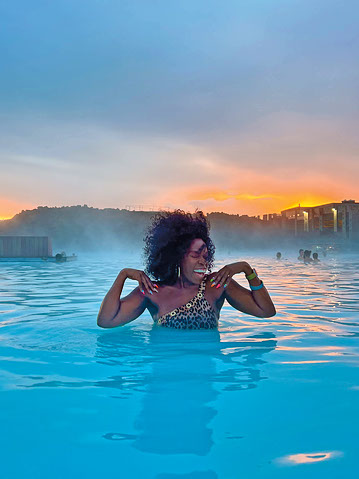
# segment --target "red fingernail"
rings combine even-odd
[[[219,283],[216,287],[217,290],[221,285]]]

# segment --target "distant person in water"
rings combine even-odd
[[[300,261],[304,261],[304,250],[302,249],[300,249],[299,252],[298,260]]]
[[[277,260],[281,260],[281,255],[282,257],[281,252],[277,252],[276,254],[276,258]]]
[[[213,266],[215,247],[209,236],[209,225],[201,210],[192,214],[179,210],[172,212],[162,212],[155,215],[146,233],[144,250],[146,265],[145,271],[129,268],[122,269],[102,302],[97,319],[98,326],[105,328],[121,326],[136,319],[147,309],[158,326],[181,329],[212,329],[217,328],[221,309],[226,299],[233,308],[247,314],[263,318],[274,316],[276,311],[268,292],[254,269],[245,260],[226,265],[216,272],[210,272]],[[121,299],[122,290],[126,279],[136,280],[139,285],[129,294]],[[244,273],[251,289],[244,288],[231,278],[235,275]]]
[[[313,263],[319,263],[320,261],[318,257],[318,253],[313,253]]]
[[[311,251],[309,250],[305,250],[303,255],[303,259],[304,263],[309,264],[307,263],[312,263],[313,261],[313,259],[311,257]]]

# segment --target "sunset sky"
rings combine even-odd
[[[255,215],[276,212],[296,204],[311,205],[346,199],[359,199],[359,121],[359,5],[357,1],[309,0],[180,0],[62,0],[58,2],[34,0],[12,0],[1,5],[0,146],[0,218],[8,218],[22,210],[45,206],[79,205],[120,208],[130,205],[149,205],[193,210],[197,207],[203,210]]]

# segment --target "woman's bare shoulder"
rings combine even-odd
[[[153,281],[153,284],[157,286],[158,291],[164,293],[173,292],[175,288],[172,286],[165,283],[161,281]]]
[[[219,288],[215,287],[217,286],[212,286],[212,284],[211,280],[215,275],[217,273],[211,273],[207,275],[206,280],[205,286],[206,286],[205,292],[206,296],[211,298],[215,301],[216,301],[220,298],[223,293],[223,287]]]

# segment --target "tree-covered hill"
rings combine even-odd
[[[79,205],[75,206],[53,207],[41,206],[33,210],[25,210],[8,220],[0,221],[0,235],[42,235],[51,237],[54,250],[64,250],[68,253],[83,251],[109,251],[122,246],[134,251],[143,248],[143,238],[146,228],[155,212],[131,211],[123,209],[102,209]],[[211,235],[218,249],[236,249],[242,247],[262,247],[277,236],[278,231],[269,228],[268,224],[255,217],[242,216],[223,213],[209,213],[207,217],[211,226]]]

